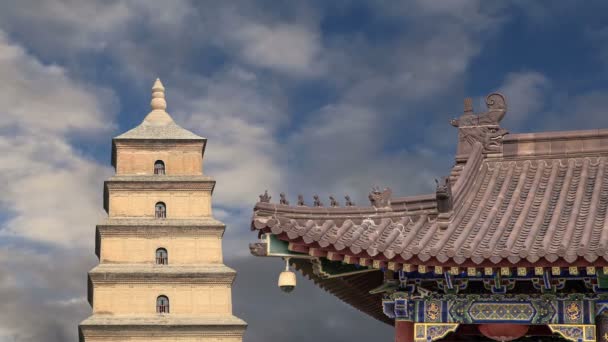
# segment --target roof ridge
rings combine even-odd
[[[528,141],[550,139],[561,139],[566,138],[570,139],[575,138],[582,138],[603,137],[608,136],[608,127],[603,129],[574,130],[558,131],[545,131],[541,132],[521,133],[511,133],[504,138],[505,141],[514,141],[512,140],[521,141]]]
[[[473,179],[472,174],[479,170],[479,166],[480,166],[484,159],[483,154],[483,147],[481,143],[477,142],[474,145],[472,150],[464,165],[463,169],[461,173],[453,187],[453,192],[454,204],[456,204],[466,192],[470,189]]]
[[[527,133],[508,134],[503,140],[503,158],[529,157],[535,157],[540,158],[550,156],[558,156],[587,155],[601,153],[608,153],[608,129],[593,129],[589,130],[555,131],[549,132]]]

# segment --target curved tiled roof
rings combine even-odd
[[[350,256],[403,263],[449,266],[502,265],[532,266],[545,262],[572,265],[606,264],[608,258],[608,209],[608,151],[601,141],[608,141],[608,133],[595,130],[592,135],[585,132],[544,133],[536,140],[528,134],[523,137],[510,136],[506,142],[513,144],[500,155],[492,157],[484,154],[479,144],[473,148],[452,189],[454,204],[450,213],[438,213],[434,195],[397,199],[386,207],[349,207],[343,208],[321,207],[292,207],[278,204],[260,203],[256,205],[252,228],[270,232],[294,243]]]

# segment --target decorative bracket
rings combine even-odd
[[[392,319],[406,320],[410,321],[413,320],[414,302],[411,301],[404,297],[382,301],[383,311],[386,316]],[[403,294],[396,293],[392,296],[398,296]]]
[[[414,342],[427,342],[436,341],[443,338],[452,332],[456,331],[459,325],[458,323],[415,323],[414,327],[415,337]]]
[[[558,334],[564,338],[570,341],[579,342],[596,342],[596,338],[595,334],[596,330],[596,325],[577,325],[555,324],[549,324],[548,326],[552,332]]]
[[[566,279],[562,278],[555,278],[550,274],[548,270],[545,270],[542,277],[532,279],[532,283],[534,288],[541,291],[541,293],[555,293],[559,290],[561,290],[565,287]]]

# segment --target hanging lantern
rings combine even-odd
[[[500,341],[502,342],[515,340],[524,336],[528,332],[529,326],[520,324],[498,323],[496,324],[483,324],[478,326],[479,331],[485,336],[496,341]]]
[[[289,258],[285,258],[286,265],[285,267],[285,271],[281,272],[280,277],[279,275],[278,285],[282,291],[288,293],[292,292],[295,288],[296,286],[296,276],[294,272],[290,271],[289,266]]]

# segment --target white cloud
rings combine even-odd
[[[281,23],[272,25],[265,25],[253,22],[249,22],[236,29],[228,36],[238,43],[238,49],[243,59],[248,63],[258,66],[300,76],[315,76],[324,70],[324,64],[320,58],[322,48],[319,33],[302,25]]]
[[[180,89],[168,88],[168,102],[177,104],[173,116],[184,118],[184,126],[208,138],[204,161],[205,173],[215,177],[217,181],[214,203],[221,206],[248,207],[257,199],[258,194],[266,188],[273,190],[281,187],[283,168],[280,163],[284,151],[276,140],[277,129],[288,120],[283,91],[271,83],[259,79],[249,71],[239,68],[219,72],[210,78],[197,77],[186,79],[182,78],[180,83],[189,87]]]
[[[0,32],[0,78],[8,81],[0,83],[0,103],[4,104],[0,121],[0,191],[5,195],[0,198],[0,210],[8,214],[9,219],[0,224],[0,234],[22,237],[28,239],[66,245],[90,243],[94,224],[102,214],[99,194],[102,188],[101,181],[109,169],[81,156],[68,142],[68,133],[91,134],[110,131],[112,115],[106,112],[104,104],[98,100],[92,86],[72,81],[61,67],[44,65],[17,45],[6,40],[5,36]],[[112,97],[108,90],[98,90],[103,94]]]
[[[75,55],[89,60],[91,52],[108,54],[114,60],[119,61],[118,66],[137,78],[141,77],[142,72],[149,72],[145,67],[152,68],[156,72],[167,69],[171,70],[173,65],[189,63],[190,53],[196,47],[217,48],[238,58],[243,63],[295,77],[316,77],[325,70],[322,58],[323,48],[319,31],[314,24],[289,22],[275,18],[267,18],[267,11],[261,11],[251,2],[244,2],[239,5],[224,3],[193,2],[188,0],[177,0],[170,3],[161,0],[103,1],[48,0],[40,4],[30,0],[23,0],[20,6],[0,5],[0,28],[20,38],[25,38],[34,51],[45,57],[80,64],[87,60],[74,60]]]
[[[449,156],[438,156],[436,151],[419,147],[417,141],[406,136],[416,130],[406,124],[421,105],[432,102],[435,107],[444,94],[451,93],[464,82],[472,60],[479,52],[484,41],[492,36],[502,21],[493,10],[485,11],[478,1],[460,1],[442,5],[411,1],[398,7],[389,2],[375,3],[378,13],[385,18],[394,16],[406,21],[412,28],[390,39],[375,39],[358,36],[351,40],[335,39],[325,47],[333,81],[338,89],[338,96],[332,103],[311,114],[289,139],[288,149],[294,156],[290,163],[288,184],[300,191],[317,192],[324,197],[333,192],[337,197],[349,192],[365,203],[367,192],[373,185],[391,186],[396,196],[412,194],[429,191],[435,177],[449,173]],[[438,118],[442,130],[452,129],[448,123],[449,116]],[[427,118],[430,126],[434,125],[434,118]]]
[[[50,0],[41,2],[29,0],[20,0],[18,5],[11,3],[4,3],[0,8],[0,28],[28,37],[28,41],[35,44],[39,49],[51,54],[59,55],[77,50],[100,50],[106,48],[110,43],[115,33],[121,31],[134,13],[130,9],[125,2],[117,1]],[[43,26],[45,30],[38,30]]]
[[[0,145],[2,170],[0,191],[5,195],[0,200],[0,207],[10,214],[10,219],[1,224],[0,234],[7,236],[17,236],[29,239],[68,246],[81,245],[92,246],[94,226],[104,215],[101,205],[100,196],[103,178],[109,174],[109,168],[78,156],[77,151],[56,137],[39,135],[35,136],[30,135],[26,137],[0,138]]]
[[[428,190],[429,186],[441,172],[438,168],[437,157],[430,151],[418,151],[412,147],[404,146],[395,151],[385,152],[388,137],[385,133],[386,123],[377,119],[382,116],[372,109],[359,106],[353,106],[346,103],[327,107],[312,116],[302,128],[290,138],[288,149],[294,153],[290,165],[295,171],[289,172],[290,185],[298,192],[304,192],[307,201],[311,203],[313,194],[318,193],[324,202],[328,202],[327,196],[333,194],[343,204],[343,195],[348,194],[362,205],[368,205],[367,194],[372,186],[391,187],[396,196],[412,195]],[[293,201],[297,193],[289,193]]]
[[[64,69],[55,65],[43,65],[36,59],[26,53],[22,47],[15,44],[11,44],[4,33],[0,31],[0,79],[4,80],[0,85],[0,102],[3,108],[3,114],[0,118],[0,128],[14,128],[28,132],[41,131],[60,134],[73,130],[93,131],[111,128],[111,122],[107,121],[107,116],[102,111],[102,104],[87,84],[76,84],[72,82]],[[102,90],[100,95],[108,96],[110,101],[114,98],[106,91]]]
[[[68,252],[53,249],[47,252],[41,252],[31,248],[4,245],[0,251],[0,298],[0,341],[4,340],[12,342],[34,342],[45,341],[60,342],[77,340],[77,322],[86,316],[89,306],[82,298],[86,293],[86,279],[85,272],[93,265],[94,257],[91,253],[83,254],[82,250]],[[74,294],[79,294],[75,299]]]
[[[378,1],[374,3],[376,9],[384,16],[401,18],[409,21],[413,21],[415,25],[425,30],[433,31],[437,28],[440,29],[448,25],[458,25],[470,32],[484,32],[489,33],[499,29],[505,18],[505,13],[504,9],[506,5],[502,3],[491,3],[486,1],[476,0],[429,1],[421,0],[405,0],[400,2],[388,1]],[[414,26],[411,30],[417,30]]]
[[[520,125],[533,116],[537,116],[542,109],[546,101],[546,94],[551,84],[549,80],[541,73],[532,71],[528,72],[521,72],[511,73],[507,75],[503,83],[497,90],[507,98],[508,113],[505,119],[504,127],[518,128]]]

